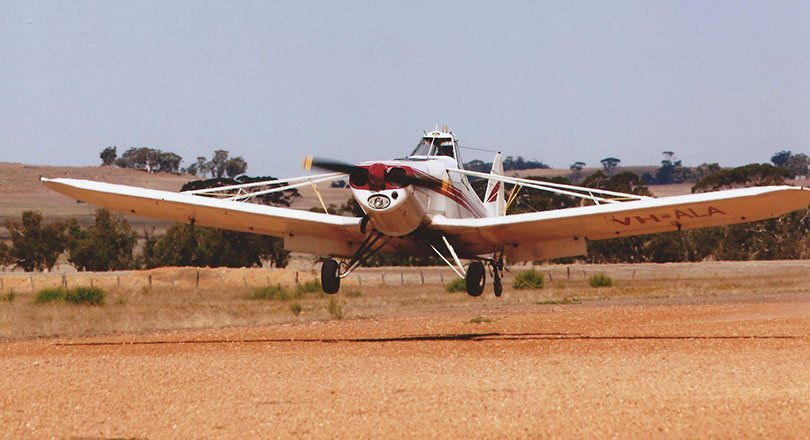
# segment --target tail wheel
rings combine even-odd
[[[340,287],[339,268],[338,262],[333,259],[324,261],[321,271],[321,282],[324,293],[333,294],[337,293]]]
[[[475,261],[477,262],[471,262],[468,268],[465,280],[466,282],[466,288],[468,295],[476,297],[482,294],[485,284],[485,269],[483,263]]]

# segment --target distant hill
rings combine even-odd
[[[15,163],[0,163],[0,226],[4,225],[7,218],[19,219],[23,210],[38,210],[48,218],[57,218],[62,219],[76,217],[83,221],[90,221],[95,208],[89,205],[82,204],[47,189],[39,181],[39,177],[63,177],[92,180],[172,191],[178,191],[185,182],[196,178],[195,176],[160,173],[151,174],[143,171],[113,167],[69,167],[30,165]],[[139,230],[145,227],[157,226],[164,227],[163,223],[131,219]],[[3,226],[0,230],[0,237],[5,237],[6,232]]]

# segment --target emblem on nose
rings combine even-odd
[[[376,194],[378,195],[373,195],[368,198],[368,203],[370,207],[374,209],[379,210],[385,209],[390,206],[391,201],[386,195]]]

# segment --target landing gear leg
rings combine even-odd
[[[500,258],[491,260],[490,263],[492,269],[493,275],[493,283],[494,293],[496,297],[501,297],[503,290],[502,282],[503,268],[503,259],[501,256]]]
[[[324,293],[333,294],[337,293],[340,287],[339,266],[338,262],[333,259],[328,259],[323,263],[321,271],[321,282]]]
[[[469,264],[465,278],[467,293],[471,296],[476,297],[481,295],[484,289],[485,284],[486,272],[484,266],[481,262],[475,261]]]

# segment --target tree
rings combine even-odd
[[[46,269],[50,270],[54,265],[59,255],[63,252],[65,239],[64,225],[58,222],[44,225],[42,214],[37,211],[24,211],[20,223],[7,220],[6,225],[11,237],[12,246],[8,251],[13,262],[19,267],[26,271],[41,271]]]
[[[162,152],[157,149],[158,153],[156,157],[157,166],[157,170],[163,172],[178,173],[180,169],[180,162],[182,161],[182,157],[174,153],[168,152]]]
[[[250,177],[242,174],[235,179],[223,178],[214,178],[206,180],[200,180],[190,181],[183,185],[180,191],[189,191],[241,184],[275,180],[275,177],[269,176]],[[289,189],[284,191],[265,194],[257,197],[257,200],[263,204],[275,206],[290,206],[294,200],[300,197],[300,193],[295,189]],[[284,185],[277,183],[273,183],[264,187],[254,188],[254,190],[276,188]]]
[[[581,173],[584,168],[586,164],[583,162],[579,161],[572,164],[571,163],[570,168],[573,173],[574,173],[575,179],[579,180],[580,176],[581,178]]]
[[[655,183],[660,184],[682,183],[688,179],[689,172],[688,168],[683,167],[681,160],[675,160],[675,153],[671,151],[663,151],[664,158],[661,163],[662,164],[660,168],[656,170]]]
[[[69,260],[79,271],[100,271],[132,269],[136,266],[133,251],[137,241],[137,235],[132,229],[129,223],[120,216],[116,215],[105,209],[98,209],[95,214],[94,224],[85,229],[81,228],[74,218],[67,226],[67,249],[69,253]]]
[[[245,173],[247,169],[247,162],[240,156],[236,156],[238,157],[231,158],[226,161],[224,169],[226,175],[230,178],[234,178]]]
[[[203,156],[198,156],[195,163],[191,164],[185,171],[189,174],[197,176],[201,178],[207,177],[206,169],[205,165],[206,163],[206,158]]]
[[[652,194],[639,176],[631,172],[624,172],[608,177],[600,171],[589,176],[584,180],[583,185],[587,187],[640,195],[651,196]]]
[[[225,174],[225,168],[228,160],[229,152],[226,150],[215,150],[211,160],[207,165],[207,167],[210,172],[212,177],[217,178],[222,178]]]
[[[263,260],[270,261],[275,267],[285,267],[289,258],[289,253],[283,249],[283,240],[274,237],[182,224],[177,224],[169,228],[164,236],[148,236],[144,249],[144,260],[147,267],[178,266],[219,267],[248,267],[261,266]]]
[[[751,164],[731,169],[724,169],[704,177],[697,181],[692,188],[693,193],[707,192],[740,187],[772,185],[778,185],[783,183],[788,171],[784,169],[775,167],[769,164]]]
[[[146,147],[141,147],[137,148],[133,147],[124,152],[115,162],[119,167],[145,170],[148,172],[179,172],[179,167],[182,157],[176,154]]]
[[[11,249],[6,242],[0,241],[0,267],[10,265],[14,263],[14,259],[12,257],[11,253]]]
[[[117,147],[113,146],[108,146],[100,153],[100,157],[102,161],[102,166],[110,166],[114,165],[117,158]]]
[[[620,159],[612,157],[608,157],[603,159],[600,161],[604,168],[608,176],[610,176],[615,168],[616,168],[621,161]]]
[[[783,150],[774,154],[771,158],[771,162],[778,167],[784,167],[792,155],[791,151],[787,150]]]
[[[704,163],[696,167],[691,170],[690,177],[695,182],[703,178],[714,174],[718,172],[722,169],[718,163],[714,163],[708,164],[709,163]]]
[[[794,178],[797,176],[807,176],[810,166],[810,157],[802,153],[791,156],[787,162],[784,167],[788,170],[789,176]]]

